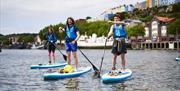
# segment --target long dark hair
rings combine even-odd
[[[74,19],[72,17],[68,17],[66,23],[66,25],[70,26],[68,24],[68,20],[69,18],[72,22],[72,25],[76,24],[75,23]]]
[[[49,28],[51,31],[53,35],[54,31],[54,30],[52,26],[51,25],[48,29],[48,35],[49,33]]]

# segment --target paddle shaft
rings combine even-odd
[[[105,43],[104,50],[101,62],[100,67],[100,72],[102,67],[102,66],[105,53],[106,43],[107,43],[107,39],[106,38]]]
[[[99,71],[96,66],[92,63],[82,51],[78,48],[79,50],[82,54],[88,61],[92,66],[95,71]],[[68,38],[70,37],[68,36],[67,36]]]
[[[92,66],[95,71],[99,71],[97,68],[87,57],[81,50],[81,49],[78,48],[79,50],[82,54],[88,61]]]
[[[58,47],[53,43],[50,44],[52,44],[57,48],[62,55],[64,55]]]

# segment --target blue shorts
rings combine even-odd
[[[119,54],[125,53],[123,54],[127,53],[127,51],[126,47],[125,40],[124,38],[120,38],[121,41],[120,42],[116,40],[114,40],[112,48],[112,51],[110,51],[114,54],[121,55]]]
[[[77,50],[77,43],[73,44],[70,42],[65,42],[66,53],[67,52],[71,52],[69,51],[76,52]]]

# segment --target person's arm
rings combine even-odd
[[[65,29],[61,27],[59,27],[59,32],[62,33],[60,32],[65,32]]]
[[[109,39],[113,34],[113,25],[112,25],[108,34],[107,38]]]
[[[78,30],[77,33],[76,31],[77,36],[75,40],[77,42],[79,40],[80,36],[80,34]]]
[[[77,28],[76,26],[75,28],[76,34],[77,36],[75,40],[71,42],[73,43],[73,44],[77,42],[78,41],[80,37],[80,33]]]

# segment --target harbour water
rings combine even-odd
[[[88,72],[88,73],[76,78],[72,78],[64,79],[49,81],[44,81],[43,77],[42,77],[44,73],[47,73],[47,69],[30,69],[30,65],[35,64],[44,64],[48,62],[47,50],[12,50],[4,49],[0,54],[0,91],[180,91],[180,62],[175,60],[176,57],[180,56],[180,54],[178,51],[170,50],[128,50],[126,57],[126,67],[132,70],[133,74],[131,78],[125,82],[113,84],[103,84],[99,78],[93,78],[94,71]],[[98,49],[95,50],[91,49],[87,50],[83,49],[82,51],[86,54],[89,59],[98,67],[99,67],[101,60],[102,55],[104,50]],[[111,68],[111,61],[112,57],[111,50],[107,48],[104,60],[101,74],[108,72]],[[79,62],[79,66],[92,66],[88,62],[82,55],[79,51],[77,53]],[[56,62],[63,62],[63,59],[59,52],[56,49]],[[118,57],[116,68],[120,68],[120,57]]]

